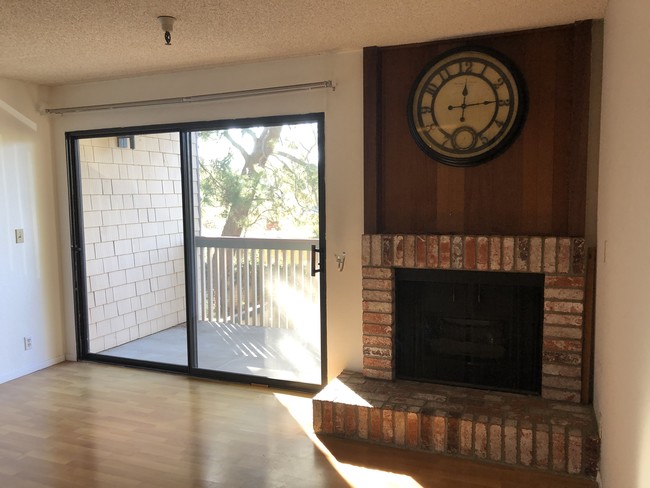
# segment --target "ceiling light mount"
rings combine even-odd
[[[165,45],[171,45],[171,33],[173,30],[173,25],[177,18],[170,16],[159,16],[158,19],[161,25],[161,27],[164,32]]]

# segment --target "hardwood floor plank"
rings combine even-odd
[[[311,429],[311,402],[309,396],[101,364],[85,363],[64,363],[0,385],[0,485],[4,488],[106,488],[329,487],[380,487],[384,486],[452,488],[594,488],[596,483],[541,472],[479,463],[333,438],[318,439]]]

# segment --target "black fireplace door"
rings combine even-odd
[[[405,269],[396,271],[396,375],[401,378],[535,394],[541,393],[541,341],[544,275],[528,273],[504,273]]]

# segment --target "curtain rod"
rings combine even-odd
[[[54,114],[64,114],[95,111],[165,105],[183,103],[191,103],[232,99],[249,97],[272,94],[311,90],[315,89],[330,88],[335,91],[335,87],[330,80],[316,82],[252,89],[193,96],[168,98],[116,103],[46,109],[42,112],[47,115]]]

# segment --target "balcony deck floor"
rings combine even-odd
[[[200,321],[197,328],[198,342],[198,367],[204,369],[250,375],[281,380],[317,384],[321,384],[321,371],[319,338],[305,337],[295,330],[250,326],[216,322]],[[179,365],[187,365],[186,325],[178,325],[173,327],[101,352],[105,356],[143,360]]]

